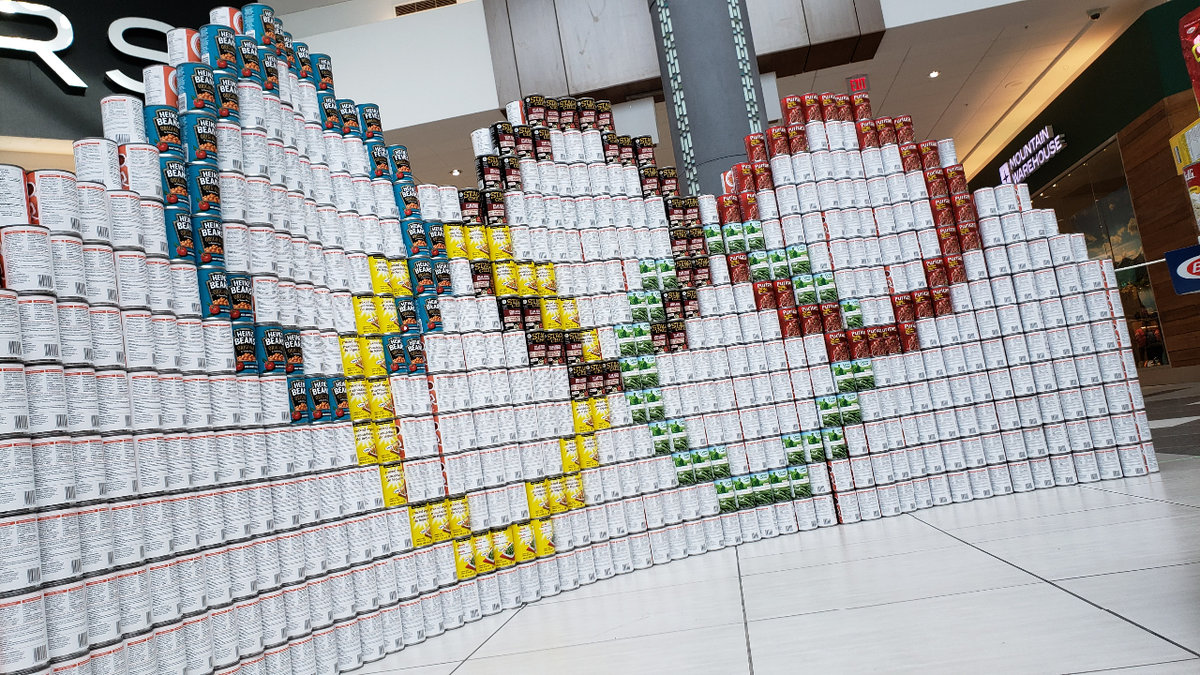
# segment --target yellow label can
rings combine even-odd
[[[576,434],[594,433],[595,427],[594,421],[592,418],[592,410],[588,400],[580,401],[576,400],[571,402],[574,430]]]
[[[571,297],[567,297],[559,299],[559,304],[561,320],[564,330],[572,330],[580,328],[580,317],[576,299]]]
[[[558,294],[555,268],[553,263],[549,262],[536,264],[537,282],[538,295],[553,296]]]
[[[394,421],[388,420],[371,424],[375,450],[380,463],[397,462],[403,460],[403,444]]]
[[[588,399],[588,403],[591,414],[593,425],[596,430],[610,429],[612,425],[611,412],[609,407],[607,398],[603,396]]]
[[[411,506],[409,510],[413,545],[417,548],[431,545],[433,542],[429,510],[428,505]]]
[[[551,556],[557,552],[553,542],[554,538],[554,525],[553,521],[548,519],[533,520],[532,523],[534,531],[535,544],[537,557],[541,558]]]
[[[485,260],[489,259],[489,253],[488,238],[486,232],[486,228],[480,224],[473,224],[464,226],[464,230],[467,258],[470,260]]]
[[[463,225],[447,223],[443,225],[444,238],[448,257],[453,258],[467,258],[467,244]]]
[[[450,525],[451,535],[456,538],[468,536],[471,534],[470,527],[470,514],[469,505],[466,497],[461,497],[450,501]]]
[[[530,481],[525,484],[528,505],[531,518],[544,518],[550,515],[549,505],[548,484],[546,480],[540,481]]]
[[[584,496],[582,479],[579,474],[572,474],[563,477],[564,485],[567,501],[568,510],[572,510],[582,508],[587,504]]]
[[[391,274],[389,262],[383,255],[373,255],[369,257],[369,270],[372,292],[377,295],[384,294],[391,294]]]
[[[581,330],[581,343],[582,357],[585,362],[591,362],[603,360],[602,351],[597,329]]]
[[[492,536],[490,532],[485,532],[473,535],[472,539],[475,556],[475,567],[478,574],[485,574],[493,572],[496,568],[496,561]]]
[[[580,460],[574,439],[559,439],[560,452],[563,472],[568,473],[578,472],[580,469]]]
[[[357,350],[361,365],[359,376],[369,378],[380,377],[387,375],[383,342],[379,336],[357,337]]]
[[[391,465],[379,466],[381,488],[385,506],[389,507],[398,507],[407,503],[405,476],[402,464],[396,463]]]
[[[365,465],[378,464],[379,460],[372,431],[371,425],[368,421],[354,424],[355,448],[359,465]]]
[[[381,334],[378,314],[376,308],[374,295],[355,295],[352,299],[356,330],[360,335]]]
[[[551,514],[558,514],[566,512],[568,508],[565,486],[562,477],[548,480],[549,486],[549,506]]]
[[[594,434],[582,434],[575,437],[575,444],[579,459],[580,469],[586,469],[597,468],[599,465],[599,451],[597,441]]]
[[[557,298],[549,297],[544,297],[540,299],[539,304],[543,326],[544,330],[562,330],[561,315],[559,309],[559,303]]]
[[[394,297],[389,294],[387,295],[378,295],[374,296],[374,303],[380,329],[381,333],[396,333],[400,331],[398,314]]]
[[[517,264],[511,260],[493,261],[493,285],[495,294],[500,297],[513,296],[518,294],[518,281]]]
[[[362,378],[346,379],[347,400],[348,398],[350,416],[352,421],[369,421],[371,417],[370,399],[366,380]]]
[[[494,552],[495,567],[500,569],[510,567],[516,564],[516,551],[512,536],[511,528],[495,529],[491,533],[492,548]]]
[[[436,501],[429,504],[430,531],[434,543],[439,543],[447,541],[451,539],[450,519],[450,511],[449,500]]]
[[[342,336],[338,338],[343,368],[343,372],[346,378],[355,378],[364,376],[364,366],[357,337],[351,336]]]
[[[509,225],[491,225],[487,227],[487,235],[489,256],[492,260],[509,259],[514,257],[512,240]]]
[[[517,268],[518,280],[517,291],[518,295],[525,297],[536,297],[538,294],[536,283],[536,275],[535,264],[532,262],[517,262]]]
[[[517,563],[527,562],[537,557],[536,544],[534,538],[533,528],[531,524],[527,522],[511,525],[510,527],[515,548],[515,557]]]
[[[372,420],[377,421],[389,420],[395,417],[395,409],[391,393],[389,380],[385,377],[367,379],[367,386],[369,406],[369,413]]]
[[[406,259],[389,259],[390,281],[391,294],[398,297],[409,297],[413,296],[410,272]]]
[[[454,540],[454,545],[456,576],[458,580],[464,580],[474,578],[477,574],[475,553],[471,538],[468,537]]]

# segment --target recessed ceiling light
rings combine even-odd
[[[931,78],[935,78],[939,77],[940,73],[940,72],[936,70],[929,72],[929,77]]]
[[[458,169],[454,169],[450,172],[452,176],[457,176],[461,175],[461,171]]]

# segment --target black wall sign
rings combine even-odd
[[[118,3],[89,0],[41,0],[37,2],[0,2],[6,11],[0,13],[0,135],[68,139],[101,135],[99,100],[106,95],[139,91],[142,67],[154,62],[166,62],[166,30],[176,26],[198,27],[207,22],[208,4],[184,0],[124,0]]]

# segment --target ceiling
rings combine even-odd
[[[875,115],[910,114],[919,138],[954,138],[959,159],[971,174],[983,166],[1050,101],[1141,14],[1163,0],[1027,0],[970,13],[888,29],[872,60],[777,79],[779,96],[816,91],[845,92],[848,75],[868,74]],[[474,184],[470,131],[502,118],[499,110],[388,132],[387,140],[408,145],[416,175],[425,181],[464,186]],[[657,103],[659,135],[658,161],[663,165],[675,164],[663,103]],[[1099,19],[1092,21],[1087,13],[1101,3],[1107,3]],[[457,178],[449,174],[455,167],[462,173]],[[928,77],[933,70],[940,72],[937,78]],[[321,0],[293,0],[304,4]]]

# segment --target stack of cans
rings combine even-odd
[[[341,673],[479,618],[620,574],[760,538],[1011,492],[1157,471],[1110,261],[1088,261],[1080,236],[1059,234],[1052,211],[1032,209],[1023,185],[968,192],[950,141],[915,143],[907,118],[874,118],[867,99],[820,95],[784,99],[789,123],[747,139],[748,162],[734,167],[725,196],[680,196],[674,168],[656,166],[651,139],[617,135],[606,100],[530,96],[506,106],[507,120],[473,132],[478,189],[416,184],[405,146],[385,144],[378,106],[336,97],[331,60],[292,40],[269,6],[213,9],[209,25],[168,34],[170,63],[145,69],[146,100],[116,95],[101,102],[105,137],[76,142],[76,173],[0,166],[0,620],[0,673]]]

